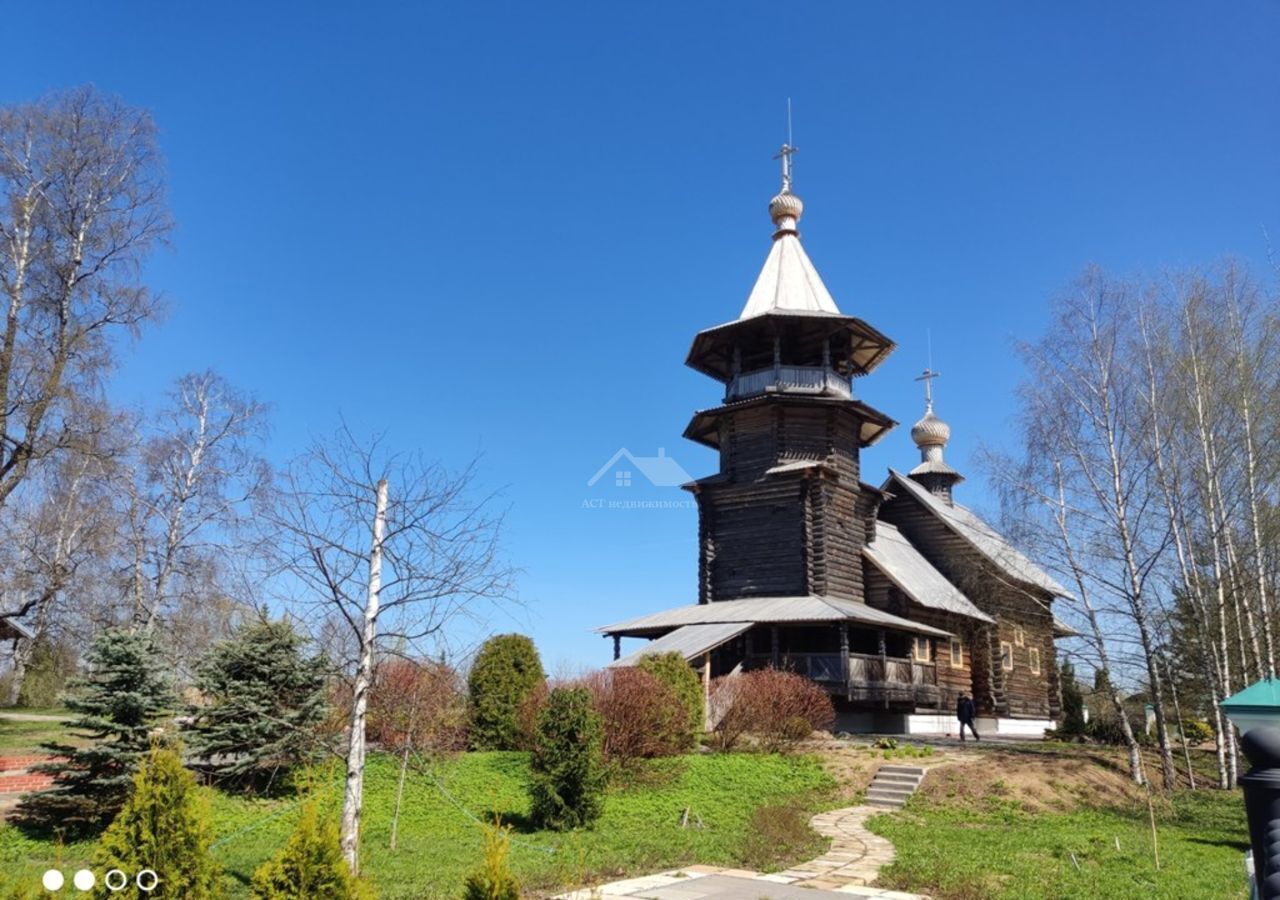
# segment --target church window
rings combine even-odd
[[[932,658],[932,646],[929,638],[921,636],[916,636],[914,643],[914,657],[916,661],[923,662],[930,662]]]
[[[1025,642],[1025,637],[1023,627],[1019,625],[1014,627],[1014,639],[1017,646],[1024,646]]]
[[[950,662],[951,668],[958,669],[964,668],[963,647],[961,639],[953,636],[950,640]]]
[[[1001,642],[1000,646],[1001,650],[1001,668],[1005,671],[1012,671],[1014,667],[1013,658],[1013,646],[1008,642]]]
[[[1038,648],[1031,648],[1029,651],[1029,662],[1031,673],[1038,675],[1041,673],[1040,654]]]

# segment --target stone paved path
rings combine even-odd
[[[631,897],[649,900],[778,900],[862,897],[883,900],[926,900],[919,895],[867,886],[878,876],[880,868],[893,861],[894,850],[890,842],[866,830],[864,822],[871,816],[886,811],[872,806],[856,806],[820,814],[811,820],[812,828],[832,839],[831,847],[823,856],[785,871],[767,875],[747,870],[727,869],[709,866],[695,866],[612,883],[563,895],[564,900],[588,900],[592,898]]]

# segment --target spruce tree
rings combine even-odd
[[[468,678],[469,705],[472,746],[478,750],[519,750],[521,739],[519,715],[521,706],[532,691],[546,679],[535,645],[527,636],[516,634],[494,636],[486,641],[477,655]]]
[[[71,692],[63,701],[76,717],[67,725],[73,736],[89,743],[82,747],[56,742],[41,745],[58,760],[34,768],[53,776],[52,787],[27,797],[16,811],[15,822],[30,831],[54,832],[71,839],[98,832],[108,824],[124,804],[141,757],[149,751],[153,730],[174,706],[175,698],[150,634],[109,628],[95,638],[87,654],[88,674],[72,683]]]
[[[210,855],[211,839],[207,804],[198,795],[195,779],[183,766],[178,749],[156,747],[145,757],[135,778],[128,801],[104,834],[94,856],[95,869],[100,872],[118,869],[133,876],[124,889],[110,895],[124,900],[209,900],[221,896],[219,868]],[[158,882],[152,891],[140,889],[136,876],[144,870],[152,870]]]
[[[532,818],[539,827],[563,830],[590,825],[601,814],[606,778],[602,755],[603,733],[600,716],[594,709],[590,692],[585,687],[558,687],[550,692],[546,705],[538,717],[534,749],[530,764],[531,772],[530,793]]]
[[[315,731],[326,715],[325,663],[321,657],[306,657],[303,653],[303,638],[285,621],[272,622],[264,618],[242,627],[232,638],[213,647],[198,667],[194,684],[207,702],[191,710],[193,719],[186,736],[192,755],[200,761],[199,767],[219,780],[253,788],[267,788],[284,772],[310,759],[316,746]]]
[[[293,832],[280,852],[257,869],[252,877],[251,896],[254,900],[362,900],[373,895],[367,885],[352,875],[341,851],[337,826],[332,820],[322,819],[314,800],[304,804],[300,818]]]

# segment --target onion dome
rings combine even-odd
[[[942,420],[936,416],[930,406],[923,417],[913,425],[910,434],[913,441],[919,449],[924,449],[930,447],[944,447],[949,440],[951,433],[949,426]]]
[[[785,188],[769,202],[769,214],[778,231],[775,235],[788,232],[794,233],[799,220],[803,213],[804,205],[801,199],[791,192],[789,188]]]

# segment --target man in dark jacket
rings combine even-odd
[[[977,732],[974,723],[976,713],[973,701],[967,694],[961,694],[958,700],[956,713],[960,724],[960,740],[965,741],[965,728],[967,725],[975,740],[981,740]]]

